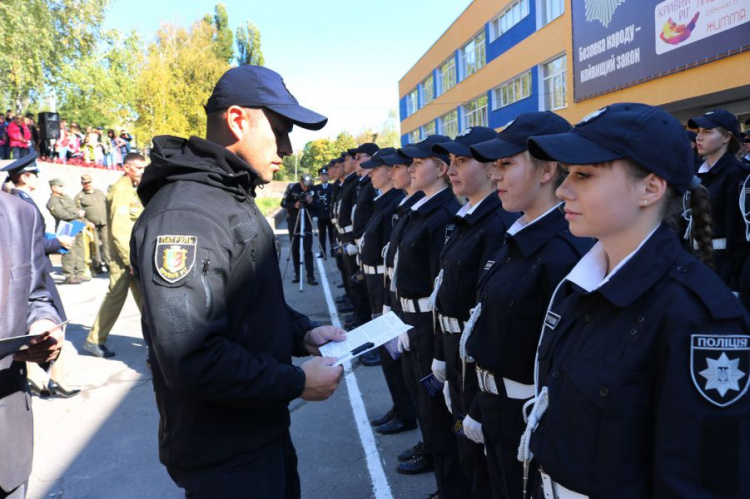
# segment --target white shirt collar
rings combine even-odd
[[[567,276],[566,279],[582,288],[589,293],[599,288],[605,284],[633,257],[658,229],[658,225],[644,238],[635,250],[628,255],[607,275],[608,259],[601,242],[597,242],[591,249],[576,265]]]
[[[448,188],[444,186],[444,188],[437,192],[431,196],[426,196],[421,199],[414,204],[411,208],[412,211],[416,211],[422,206],[427,203],[430,199],[446,189]]]
[[[699,168],[697,173],[706,173],[710,171],[710,169],[715,165],[711,165],[707,159],[701,164]]]
[[[409,199],[414,195],[412,194],[407,194],[400,202],[398,206],[400,207],[400,206],[404,205],[407,201]]]
[[[473,214],[486,198],[486,197],[481,200],[475,205],[472,205],[470,201],[467,201],[459,210],[455,216],[461,217],[465,217],[469,215]],[[494,194],[489,194],[492,195]]]
[[[531,221],[527,221],[525,215],[518,218],[510,228],[506,231],[509,235],[513,236],[519,232],[523,229],[531,225],[540,220],[546,216],[553,211],[559,208],[562,204],[564,203],[560,202],[545,212],[545,213]]]

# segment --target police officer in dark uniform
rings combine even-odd
[[[672,206],[680,206],[680,198],[688,191],[694,220],[692,227],[700,254],[712,244],[710,234],[700,235],[710,222],[702,208],[708,206],[705,190],[694,176],[690,150],[680,123],[661,109],[641,104],[619,103],[597,110],[568,133],[530,138],[529,150],[537,159],[562,161],[570,171],[557,193],[562,200],[572,234],[599,240],[559,285],[548,308],[537,354],[536,400],[521,445],[521,459],[536,458],[541,471],[540,497],[665,497],[738,498],[750,495],[750,476],[745,463],[750,462],[750,442],[744,429],[750,424],[750,397],[747,392],[750,369],[750,318],[724,283],[708,268],[685,251],[664,220]]]
[[[433,145],[451,140],[446,136],[433,135],[418,143],[400,148],[398,154],[414,160],[409,168],[412,177],[412,187],[424,191],[425,197],[413,205],[395,257],[393,280],[401,308],[401,319],[413,328],[399,337],[399,348],[403,354],[402,363],[405,381],[417,410],[427,458],[432,457],[439,493],[442,498],[467,497],[471,488],[468,478],[463,474],[459,461],[456,435],[453,431],[453,420],[439,391],[434,395],[424,387],[422,380],[431,378],[435,347],[432,310],[427,307],[434,280],[439,272],[440,256],[446,237],[450,231],[449,226],[460,206],[447,183],[448,156],[433,152]]]
[[[344,273],[343,277],[354,312],[363,308],[360,302],[363,298],[360,287],[358,289],[351,278],[356,270],[356,258],[347,254],[347,248],[354,247],[352,213],[356,198],[356,190],[358,183],[358,177],[355,170],[355,160],[350,151],[346,151],[343,164],[343,175],[339,197],[336,207],[336,225],[341,248]],[[352,329],[362,323],[353,317],[343,325],[348,330]]]
[[[517,457],[519,436],[525,427],[522,412],[523,403],[533,396],[534,355],[547,305],[556,285],[591,246],[592,242],[571,236],[555,191],[565,175],[556,163],[531,160],[525,147],[529,136],[566,132],[572,128],[567,121],[551,112],[534,112],[520,115],[500,133],[497,139],[471,146],[475,157],[482,161],[495,161],[492,179],[496,181],[498,195],[505,208],[524,214],[506,231],[504,244],[493,252],[480,273],[470,322],[472,326],[464,329],[460,341],[466,346],[460,360],[478,385],[478,394],[470,403],[464,425],[467,435],[483,442],[487,450],[487,462],[494,498],[523,498],[523,468]],[[471,429],[481,424],[479,435],[472,434]]]
[[[482,142],[496,138],[497,134],[493,129],[485,127],[471,127],[453,141],[438,144],[432,147],[436,153],[448,155],[451,161],[448,171],[454,194],[469,199],[452,220],[453,226],[440,256],[440,269],[431,298],[437,321],[435,328],[436,346],[432,369],[435,378],[444,383],[444,395],[447,406],[457,421],[463,421],[478,389],[473,370],[464,374],[459,356],[461,333],[474,305],[475,290],[479,274],[491,254],[501,246],[506,230],[519,215],[505,212],[497,195],[491,178],[492,164],[486,160],[481,162],[471,156],[470,146]],[[473,498],[491,497],[491,493],[484,446],[459,434],[458,441],[459,454],[464,472],[471,480]]]
[[[147,343],[157,403],[161,417],[159,429],[160,458],[177,484],[185,489],[188,498],[236,497],[292,498],[300,496],[295,453],[289,434],[289,402],[294,399],[322,400],[332,395],[343,369],[331,366],[335,359],[315,358],[296,368],[290,356],[318,353],[317,347],[331,339],[343,339],[345,332],[332,326],[319,327],[285,304],[274,235],[254,201],[255,187],[270,182],[283,157],[292,152],[288,135],[293,125],[318,130],[326,123],[326,118],[300,106],[277,73],[263,67],[247,65],[230,69],[220,78],[207,104],[207,139],[164,136],[154,138],[150,164],[137,190],[145,208],[133,231],[131,262],[144,297],[143,332]]]
[[[330,206],[330,217],[332,225],[332,235],[333,243],[331,249],[331,253],[335,258],[337,267],[343,282],[337,287],[345,289],[345,294],[336,298],[336,305],[339,311],[343,313],[354,311],[349,294],[348,282],[346,278],[346,272],[343,260],[343,254],[340,236],[337,223],[338,211],[340,204],[340,198],[344,176],[344,157],[348,154],[344,151],[339,158],[334,159],[329,170],[329,174],[333,183]]]
[[[291,282],[298,283],[300,278],[300,238],[303,228],[303,221],[299,218],[304,216],[304,231],[303,240],[304,260],[308,285],[318,285],[314,272],[312,248],[313,240],[313,216],[317,211],[312,175],[304,173],[300,178],[299,183],[289,185],[280,205],[287,210],[287,222],[290,238],[291,250],[293,259],[295,276]]]
[[[321,253],[317,256],[320,258],[326,258],[327,241],[331,249],[331,256],[333,256],[334,236],[334,229],[331,220],[331,203],[333,191],[333,186],[329,184],[329,169],[334,162],[332,161],[318,171],[320,182],[313,187],[314,194],[315,208],[317,216],[317,220],[319,244]]]

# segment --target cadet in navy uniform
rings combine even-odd
[[[289,185],[280,205],[287,210],[287,221],[294,267],[294,277],[291,283],[298,283],[300,279],[300,236],[302,232],[302,221],[299,217],[304,213],[304,233],[302,242],[304,254],[304,262],[308,285],[319,285],[314,275],[313,257],[312,253],[313,235],[312,219],[316,211],[315,194],[311,174],[302,174],[298,183]]]
[[[708,190],[711,202],[711,212],[713,232],[714,269],[732,291],[739,292],[739,282],[741,271],[750,251],[750,243],[745,239],[744,226],[738,206],[739,202],[740,185],[750,172],[736,156],[740,149],[738,119],[731,113],[720,108],[688,121],[688,127],[699,130],[696,141],[698,153],[705,157],[705,162],[698,168],[698,176],[703,184]]]
[[[349,153],[343,152],[340,157],[335,159],[329,170],[329,174],[333,182],[333,190],[331,195],[330,210],[330,217],[333,229],[332,231],[333,235],[332,253],[336,260],[336,264],[342,279],[342,286],[345,290],[345,295],[339,298],[351,306],[349,295],[349,290],[343,258],[343,254],[340,250],[341,246],[341,236],[338,230],[338,212],[344,178],[344,158]]]
[[[435,327],[436,347],[431,371],[439,381],[444,383],[444,397],[449,410],[458,422],[469,412],[466,403],[470,403],[477,391],[476,376],[471,372],[463,378],[459,356],[459,342],[463,328],[470,315],[479,273],[490,255],[501,245],[507,229],[518,216],[504,211],[491,179],[492,163],[476,161],[471,155],[470,145],[497,138],[497,132],[488,127],[471,127],[452,142],[443,142],[432,147],[434,152],[450,156],[450,165],[448,171],[454,194],[469,199],[451,222],[453,226],[440,256],[440,269],[431,298],[437,318]],[[476,443],[463,436],[458,436],[459,455],[464,472],[471,480],[473,497],[491,497],[491,492],[484,450],[484,446]]]
[[[483,161],[496,161],[492,179],[497,183],[497,193],[505,209],[524,213],[507,231],[504,244],[493,253],[484,266],[475,295],[476,303],[468,326],[464,330],[460,340],[466,345],[461,361],[478,384],[480,392],[471,405],[464,421],[464,431],[468,437],[486,445],[488,467],[494,498],[523,498],[523,469],[517,458],[519,437],[525,427],[522,412],[523,403],[533,396],[534,356],[547,304],[557,284],[593,244],[590,240],[581,240],[571,235],[555,191],[565,175],[556,163],[531,159],[526,148],[526,141],[530,136],[565,132],[572,128],[567,121],[551,112],[534,112],[520,115],[500,133],[497,139],[472,146],[474,157]]]
[[[447,136],[433,135],[418,143],[400,148],[398,154],[414,160],[409,168],[412,178],[412,187],[425,192],[425,197],[413,205],[395,258],[393,279],[401,308],[401,319],[413,328],[399,337],[399,348],[403,353],[402,365],[406,384],[417,410],[426,451],[432,455],[439,493],[441,498],[466,497],[470,492],[469,479],[463,474],[459,461],[456,435],[452,431],[453,421],[441,395],[433,396],[420,381],[432,374],[432,363],[435,352],[435,342],[432,311],[427,307],[434,280],[439,273],[440,255],[452,221],[460,205],[447,184],[448,156],[433,152],[434,144],[450,141]]]
[[[677,235],[663,222],[672,210],[680,210],[683,194],[690,192],[694,236],[700,249],[711,246],[706,191],[694,177],[691,152],[680,122],[661,109],[641,104],[618,103],[590,114],[569,133],[530,138],[529,151],[537,158],[565,163],[570,171],[557,193],[562,200],[572,234],[599,240],[559,285],[549,306],[537,355],[537,396],[520,448],[520,457],[527,460],[533,455],[542,471],[539,497],[726,498],[750,497],[750,437],[750,397],[747,392],[750,375],[750,318],[720,278],[684,250]]]
[[[333,190],[333,186],[329,184],[329,169],[333,164],[333,160],[330,163],[319,170],[320,183],[312,187],[315,194],[314,198],[317,217],[318,233],[319,242],[321,253],[317,256],[320,258],[326,258],[327,241],[331,249],[331,256],[333,256],[334,236],[334,230],[331,221],[330,209]]]
[[[395,255],[408,221],[412,206],[424,197],[424,193],[411,188],[411,176],[408,169],[413,161],[398,154],[382,156],[382,161],[387,165],[392,167],[390,173],[394,188],[405,192],[406,196],[402,199],[391,217],[392,232],[386,245],[383,249],[385,268],[385,280],[384,313],[392,310],[400,316],[400,306],[395,290],[391,285]],[[415,407],[405,383],[402,365],[402,356],[396,352],[395,358],[390,353],[384,357],[383,365],[386,381],[393,403],[392,409],[382,416],[369,421],[376,427],[387,425],[384,429],[392,427],[391,421],[409,421],[417,418]],[[400,453],[398,457],[400,462],[396,470],[402,474],[417,474],[432,471],[432,459],[425,457],[424,444],[420,441],[411,448]]]

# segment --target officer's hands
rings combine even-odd
[[[306,350],[312,355],[320,355],[319,347],[331,341],[344,341],[346,338],[346,331],[338,327],[331,325],[317,327],[307,332],[304,338],[304,345]]]
[[[350,243],[346,245],[345,250],[347,255],[352,256],[356,255],[358,252],[358,247],[355,245]]]
[[[295,205],[295,208],[299,209],[301,206],[301,201],[296,201],[294,207]]]
[[[432,372],[436,379],[441,383],[445,383],[446,379],[446,365],[445,361],[440,361],[436,359],[433,359],[431,367]]]
[[[463,427],[464,433],[466,437],[478,444],[484,444],[484,437],[482,431],[482,425],[471,417],[467,415],[463,421]]]
[[[453,414],[451,399],[450,393],[449,384],[446,382],[443,387],[443,393],[446,405],[450,413]]]
[[[404,332],[399,335],[398,340],[397,347],[399,352],[403,353],[405,351],[410,351],[410,349],[408,333]]]
[[[304,390],[300,398],[310,401],[320,401],[325,400],[331,396],[338,386],[343,370],[342,366],[331,366],[337,359],[328,357],[315,357],[301,365],[306,377]]]
[[[59,235],[61,236],[57,236],[57,238],[63,248],[68,249],[72,247],[74,242],[74,238],[69,236],[63,235]]]
[[[33,322],[29,329],[29,335],[36,335],[44,333],[41,337],[32,339],[29,343],[29,348],[14,355],[14,360],[18,361],[33,362],[42,364],[50,362],[58,358],[63,345],[64,335],[62,329],[56,326],[55,322],[48,319],[44,319]]]

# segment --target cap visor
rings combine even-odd
[[[434,153],[427,151],[425,151],[417,147],[407,147],[398,149],[398,154],[403,157],[412,159],[417,158],[426,158],[434,155]]]
[[[8,172],[21,169],[33,163],[35,166],[35,161],[37,157],[36,151],[32,151],[20,158],[15,160],[3,167],[0,171],[4,172]]]
[[[433,145],[432,148],[433,153],[445,155],[452,154],[458,156],[471,157],[470,147],[454,141],[451,142],[445,142]]]
[[[495,161],[501,158],[507,158],[520,153],[526,150],[526,146],[514,144],[500,139],[494,139],[489,141],[483,142],[470,146],[470,148],[473,158],[481,162],[490,162]]]
[[[329,119],[313,111],[298,105],[290,104],[265,105],[264,107],[290,120],[294,124],[302,128],[310,130],[321,130],[326,124]]]
[[[384,164],[382,161],[376,160],[369,160],[360,164],[360,167],[364,169],[373,169]]]
[[[720,125],[705,117],[701,116],[702,117],[698,117],[689,119],[687,124],[689,128],[694,129],[702,128],[707,129],[711,129]]]
[[[527,144],[529,153],[536,158],[548,161],[557,161],[569,164],[596,164],[615,160],[623,157],[622,155],[600,146],[575,131],[566,133],[533,137],[529,138]]]

